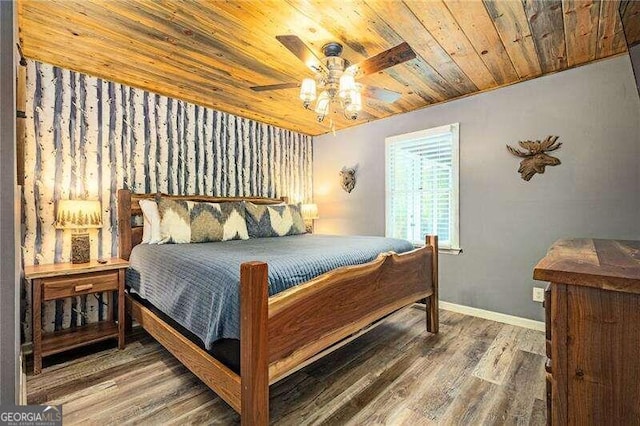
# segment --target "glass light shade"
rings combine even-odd
[[[102,214],[100,201],[94,200],[59,200],[56,221],[54,225],[57,229],[77,229],[98,228],[102,228]]]
[[[352,92],[350,101],[345,107],[345,116],[350,119],[354,120],[357,118],[358,114],[362,109],[362,100],[361,95],[359,91],[355,90],[356,91]]]
[[[331,99],[327,91],[323,91],[317,99],[315,111],[318,114],[319,120],[322,116],[322,120],[329,112],[329,107]]]
[[[302,82],[301,86],[300,95],[300,99],[307,105],[313,101],[316,97],[316,83],[314,79],[309,78],[305,78]]]
[[[303,218],[305,221],[310,220],[318,219],[319,218],[318,213],[318,208],[316,204],[310,203],[312,204],[302,204],[301,207],[301,214]]]
[[[344,72],[340,78],[339,85],[339,96],[343,98],[343,99],[349,96],[352,92],[356,91],[356,85],[354,77],[351,73]]]

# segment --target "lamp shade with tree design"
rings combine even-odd
[[[79,231],[89,229],[102,227],[102,214],[100,201],[94,200],[72,200],[58,200],[56,219],[54,226],[58,229],[74,230],[71,242],[71,259],[72,263],[85,263],[90,261],[90,242],[88,233]]]

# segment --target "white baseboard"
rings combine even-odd
[[[503,323],[522,327],[539,331],[545,331],[545,323],[543,322],[496,312],[481,309],[443,301],[439,301],[439,307],[444,310],[463,314],[490,320]]]

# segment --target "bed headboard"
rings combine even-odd
[[[287,197],[274,198],[256,197],[221,197],[198,195],[173,195],[152,193],[140,194],[132,193],[126,189],[119,189],[117,195],[117,204],[119,247],[119,257],[128,261],[132,248],[141,243],[143,227],[141,221],[135,220],[143,215],[139,203],[140,200],[147,199],[152,199],[159,195],[171,199],[189,201],[218,203],[229,202],[247,201],[257,204],[275,204],[283,202],[287,202]]]

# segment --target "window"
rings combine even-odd
[[[439,248],[459,251],[459,123],[444,126],[392,137],[386,138],[386,236],[405,239],[417,244],[424,244],[426,234],[437,234],[439,239]]]

